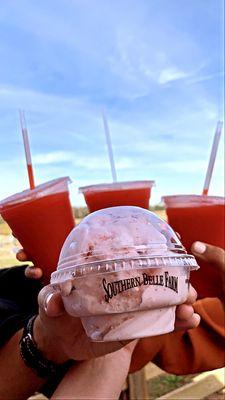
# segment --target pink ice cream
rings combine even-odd
[[[193,256],[187,255],[180,241],[168,224],[152,213],[141,208],[124,206],[110,208],[98,211],[88,216],[70,233],[63,246],[60,257],[57,271],[52,274],[51,283],[55,288],[61,292],[65,307],[69,314],[80,317],[88,336],[94,341],[106,341],[130,339],[165,333],[174,330],[175,311],[176,305],[183,303],[187,298],[189,282],[189,275],[190,269],[196,269],[197,265]]]

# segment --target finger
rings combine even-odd
[[[183,304],[179,306],[178,305],[176,312],[176,318],[178,318],[180,320],[188,321],[193,315],[194,314],[194,310],[192,306],[191,305]]]
[[[45,287],[39,292],[38,298],[38,302],[41,309],[44,310],[46,315],[50,317],[57,317],[65,313],[65,311],[62,299],[60,293],[56,292],[56,290],[51,286],[49,285]]]
[[[193,286],[191,284],[189,288],[187,300],[186,299],[185,304],[192,304],[196,301],[197,297],[197,293]]]
[[[179,232],[175,231],[177,232],[175,232],[179,240],[181,240],[181,236]]]
[[[28,266],[25,270],[25,275],[27,278],[34,279],[40,279],[42,277],[43,273],[42,269],[37,267],[32,266]]]
[[[54,294],[50,294],[46,299],[46,306],[45,310],[47,315],[50,317],[57,317],[64,314],[65,312],[65,310],[61,295],[59,294],[61,293],[52,293]]]
[[[195,312],[190,319],[188,321],[182,320],[177,319],[175,322],[175,330],[184,330],[196,328],[199,325],[201,317],[197,314]]]
[[[19,261],[24,262],[22,261],[27,261],[27,259],[28,261],[27,256],[23,249],[21,249],[17,252],[16,257],[18,260]]]
[[[198,241],[197,241],[192,244],[191,249],[192,253],[197,257],[209,263],[215,264],[224,271],[225,269],[225,252],[222,248]]]

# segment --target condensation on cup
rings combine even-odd
[[[57,270],[51,275],[51,283],[55,289],[61,292],[66,311],[73,316],[81,317],[84,328],[89,338],[93,341],[111,341],[132,339],[163,334],[174,330],[175,314],[176,306],[184,302],[187,298],[189,286],[189,272],[198,268],[195,258],[187,253],[176,235],[167,223],[151,212],[138,207],[122,206],[104,209],[87,216],[70,234],[65,242],[61,252]]]

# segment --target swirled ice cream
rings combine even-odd
[[[123,206],[104,209],[89,215],[72,231],[66,240],[61,252],[57,271],[52,274],[51,284],[61,292],[65,307],[69,314],[80,317],[88,336],[94,341],[106,341],[130,339],[165,333],[174,330],[175,311],[176,305],[183,303],[187,298],[189,283],[189,274],[191,269],[197,269],[197,264],[193,256],[187,255],[179,239],[167,223],[149,211],[136,207]]]

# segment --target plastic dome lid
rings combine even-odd
[[[68,279],[67,272],[73,276],[82,276],[88,273],[115,272],[124,269],[137,268],[137,264],[141,267],[177,266],[186,266],[194,269],[198,268],[195,258],[191,255],[187,255],[185,249],[176,234],[169,225],[155,214],[147,210],[138,207],[128,206],[119,206],[100,210],[93,213],[84,218],[80,224],[73,229],[67,238],[61,251],[57,271],[53,273],[51,283]]]

